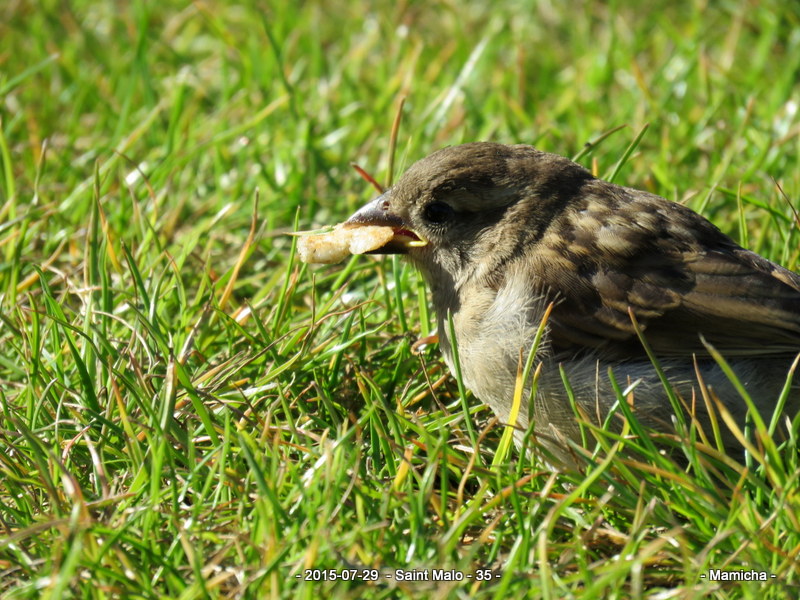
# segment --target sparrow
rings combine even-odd
[[[603,181],[569,159],[526,146],[479,142],[443,148],[412,165],[391,188],[351,216],[344,226],[391,226],[393,235],[372,254],[404,254],[419,270],[428,284],[437,317],[440,349],[452,373],[457,352],[464,384],[504,422],[508,424],[520,367],[527,361],[541,324],[544,329],[531,363],[540,370],[534,388],[532,376],[523,382],[522,406],[515,421],[517,442],[529,426],[554,465],[574,465],[581,440],[581,418],[602,427],[617,401],[611,378],[626,392],[631,409],[641,424],[660,432],[675,432],[675,410],[640,337],[648,344],[687,415],[708,428],[710,403],[703,399],[714,397],[724,405],[741,428],[749,408],[710,352],[710,346],[726,359],[767,423],[800,348],[800,276],[742,247],[693,210],[653,194]],[[800,388],[795,383],[785,410],[794,417],[800,403]],[[726,448],[737,446],[736,437],[720,423]],[[619,419],[611,418],[611,427],[619,429]]]

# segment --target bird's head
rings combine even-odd
[[[485,275],[541,237],[543,231],[592,175],[587,171],[563,157],[545,153],[524,145],[511,146],[484,142],[477,142],[441,149],[411,166],[393,187],[352,215],[346,223],[351,226],[364,225],[391,226],[396,234],[387,244],[371,252],[375,254],[406,254],[423,272],[433,286],[442,278],[448,278],[457,288],[471,277]]]

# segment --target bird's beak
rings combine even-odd
[[[425,246],[427,242],[419,235],[413,231],[403,219],[391,211],[387,192],[361,208],[344,223],[345,227],[374,226],[391,227],[394,232],[393,237],[384,245],[368,252],[368,254],[406,254],[410,248]]]

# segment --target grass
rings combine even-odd
[[[497,597],[566,598],[786,598],[800,594],[800,493],[797,439],[774,448],[756,423],[757,443],[742,461],[675,442],[681,462],[658,453],[646,438],[637,443],[607,434],[583,473],[552,474],[534,454],[498,446],[504,428],[447,373],[435,346],[413,355],[411,345],[435,326],[419,276],[400,260],[359,257],[335,267],[311,268],[297,263],[288,232],[340,221],[374,194],[349,165],[357,162],[383,183],[391,181],[389,135],[401,98],[405,99],[394,174],[441,145],[480,139],[528,143],[578,159],[599,173],[690,205],[746,245],[793,270],[800,268],[797,199],[800,195],[800,13],[791,3],[746,1],[628,3],[534,2],[464,3],[167,3],[11,0],[0,7],[0,592],[7,598],[292,598]],[[368,581],[389,571],[434,568],[493,575],[488,581],[422,582]],[[709,569],[761,571],[775,576],[765,583],[709,581]],[[330,568],[353,581],[325,581]],[[688,423],[686,437],[702,436]]]

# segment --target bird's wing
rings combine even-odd
[[[641,355],[643,349],[637,337],[629,314],[632,310],[649,344],[659,357],[707,353],[701,335],[725,356],[790,354],[800,352],[800,276],[740,247],[703,218],[681,206],[659,199],[655,218],[650,211],[647,225],[626,222],[623,215],[617,215],[596,227],[593,240],[585,240],[583,252],[579,241],[582,235],[573,236],[572,244],[554,251],[578,265],[577,269],[546,269],[540,264],[537,275],[559,300],[550,319],[553,345],[566,349],[584,347],[596,348],[621,357]],[[645,195],[644,200],[651,202],[652,196]],[[659,215],[659,211],[668,211],[670,215]],[[640,207],[629,214],[639,214]]]

